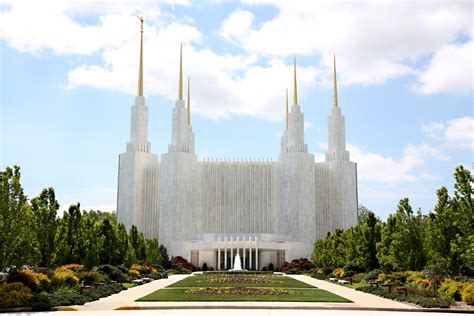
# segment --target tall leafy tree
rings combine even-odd
[[[39,259],[39,254],[38,243],[33,232],[34,221],[32,212],[20,182],[21,175],[19,166],[15,166],[12,168],[8,167],[3,171],[0,172],[0,268],[7,267],[13,265],[19,266],[25,264],[33,265],[38,263]]]
[[[55,193],[53,188],[47,188],[42,190],[39,195],[31,200],[31,206],[33,213],[35,227],[34,231],[39,245],[40,259],[39,264],[42,266],[49,266],[54,262],[55,248],[55,237],[57,230],[57,219],[56,217],[59,206],[58,202],[55,197]]]

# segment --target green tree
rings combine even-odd
[[[39,246],[34,233],[34,218],[20,182],[21,175],[19,166],[14,166],[13,168],[7,167],[5,170],[0,172],[0,268],[2,268],[14,265],[18,266],[26,264],[33,265],[37,264],[39,260]]]
[[[158,242],[156,238],[152,239],[147,239],[145,240],[146,248],[146,258],[145,262],[149,264],[158,265],[162,265],[163,263],[161,252]]]
[[[32,208],[35,227],[34,231],[39,245],[40,259],[39,264],[44,267],[51,266],[54,261],[55,251],[55,237],[57,230],[57,221],[56,216],[59,205],[55,197],[55,193],[53,188],[46,188],[36,197],[31,200],[31,208]]]

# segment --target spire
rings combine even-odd
[[[187,96],[187,121],[189,127],[190,125],[190,78],[188,74],[188,79]]]
[[[297,89],[296,71],[296,57],[294,57],[294,97],[293,104],[296,105],[298,104]]]
[[[183,88],[182,79],[182,44],[181,42],[180,51],[180,57],[179,80],[179,87],[178,96],[178,100],[183,100],[183,91],[182,86]]]
[[[144,18],[142,17],[138,17],[141,23],[141,27],[140,50],[139,69],[138,88],[137,96],[143,96],[143,26]]]
[[[333,69],[334,73],[333,77],[334,83],[333,100],[333,104],[334,108],[336,108],[338,107],[338,103],[337,86],[336,69],[336,60],[335,55],[334,53],[333,62]]]
[[[286,88],[286,130],[288,130],[288,88]]]

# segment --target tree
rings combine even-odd
[[[40,259],[39,264],[44,267],[47,266],[51,266],[54,261],[55,249],[55,237],[57,230],[57,221],[56,216],[59,205],[55,197],[55,193],[53,188],[47,188],[42,190],[39,195],[31,200],[31,208],[32,208],[35,225],[35,234],[39,245]]]
[[[169,266],[169,258],[166,247],[162,244],[160,244],[160,251],[162,259],[162,263],[163,267],[168,268]]]
[[[162,257],[160,249],[158,242],[156,238],[152,239],[146,239],[145,244],[146,242],[146,258],[145,262],[149,264],[158,265],[162,265],[163,263]]]
[[[34,265],[38,263],[39,259],[39,248],[34,231],[34,224],[33,215],[30,207],[27,202],[27,198],[23,191],[20,181],[21,175],[19,166],[14,166],[13,169],[9,167],[0,172],[0,268],[2,268],[14,265],[18,266],[26,264]]]
[[[104,218],[99,222],[98,229],[98,233],[100,237],[100,241],[99,262],[102,264],[108,264],[117,265],[123,262],[118,262],[117,257],[118,250],[117,247],[117,235],[115,227],[109,218]]]
[[[389,271],[393,270],[395,258],[391,255],[392,244],[394,236],[396,229],[396,219],[395,215],[391,214],[388,217],[387,222],[383,224],[381,232],[381,238],[380,242],[378,242],[376,246],[377,250],[377,258],[381,266],[384,270]]]
[[[365,216],[363,221],[360,226],[360,238],[358,238],[359,252],[360,259],[359,261],[361,266],[367,271],[375,269],[379,267],[379,263],[377,257],[377,249],[376,245],[381,239],[381,222],[375,215],[372,211],[368,211]]]

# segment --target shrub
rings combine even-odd
[[[423,272],[412,271],[408,271],[407,274],[406,280],[409,286],[421,289],[425,289],[429,287],[430,287],[431,283],[429,279],[427,277]]]
[[[25,268],[20,269],[11,271],[7,281],[10,283],[19,282],[33,290],[43,289],[47,289],[51,283],[51,282],[46,274],[41,273]]]
[[[202,271],[207,271],[208,270],[208,266],[207,263],[204,263],[202,266]]]
[[[379,274],[383,272],[382,271],[378,269],[374,269],[376,270],[373,270],[367,273],[364,278],[366,280],[364,281],[369,281],[375,279],[377,279]]]
[[[331,274],[335,277],[342,277],[344,273],[344,269],[342,268],[337,268],[333,270]]]
[[[79,282],[79,278],[75,275],[73,271],[68,269],[64,269],[61,267],[55,270],[53,275],[52,282],[57,286],[65,285],[70,286],[76,286]]]
[[[453,299],[457,301],[461,300],[461,295],[463,284],[459,282],[457,282],[450,278],[444,278],[446,279],[442,282],[438,291],[439,296],[446,299]]]
[[[363,273],[358,273],[352,276],[352,282],[355,283],[360,283],[363,279],[364,281],[365,274]]]
[[[72,263],[70,264],[63,265],[59,267],[58,268],[58,269],[63,270],[70,270],[74,272],[79,272],[84,270],[84,269],[83,265]]]
[[[106,273],[110,279],[120,283],[129,282],[131,278],[127,275],[128,271],[129,270],[125,268],[126,273],[122,271],[122,267],[116,267],[111,265],[105,264],[107,265],[102,265],[95,268],[94,271],[100,271]]]
[[[321,274],[317,272],[316,272],[312,274],[312,277],[320,280],[324,280],[328,279],[328,276],[324,274]]]
[[[96,271],[92,271],[90,272],[82,271],[84,272],[79,272],[77,276],[78,276],[79,280],[85,284],[83,285],[88,285],[93,286],[97,285],[102,282],[106,281],[107,279],[106,275]]]
[[[140,272],[136,270],[131,270],[133,269],[129,270],[129,274],[133,277],[131,278],[140,278]]]
[[[180,267],[186,269],[184,270],[196,271],[196,267],[191,263],[187,261],[187,260],[180,256],[173,256],[171,259],[171,266],[175,271],[180,265]]]
[[[304,258],[299,258],[301,259],[295,259],[290,262],[291,263],[285,262],[283,263],[281,267],[281,272],[292,274],[298,274],[304,272],[309,272],[314,268],[314,264],[310,261],[309,260]]]
[[[0,308],[7,308],[20,307],[25,306],[27,302],[31,299],[32,293],[30,289],[21,282],[15,282],[11,283],[3,283],[0,287]]]
[[[376,295],[386,298],[394,300],[403,301],[416,304],[426,308],[435,308],[433,307],[442,308],[447,308],[451,305],[452,301],[439,298],[435,298],[427,297],[416,295],[409,295],[405,296],[404,294],[396,293],[389,293],[385,289],[377,287],[365,286],[364,287],[360,287],[356,289],[356,290]]]
[[[268,267],[268,271],[274,271],[275,270],[274,267],[273,263],[270,263]]]
[[[461,295],[462,301],[470,305],[474,305],[474,283],[470,284],[466,284],[463,288]]]
[[[154,280],[162,279],[164,277],[162,273],[160,272],[153,272],[149,274],[148,277]]]
[[[391,283],[395,285],[403,285],[406,283],[407,277],[407,273],[405,272],[394,272],[396,273],[392,273],[389,278]]]

